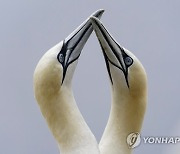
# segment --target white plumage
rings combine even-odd
[[[58,143],[60,150],[62,154],[98,154],[99,150],[97,142],[94,136],[84,120],[76,104],[73,94],[71,82],[76,65],[82,49],[93,30],[92,25],[89,19],[88,19],[82,24],[65,39],[49,50],[45,54],[40,60],[35,70],[34,75],[34,90],[36,99],[40,107],[42,113],[47,122],[50,129]],[[97,10],[93,15],[97,17],[101,17],[103,10]]]
[[[118,44],[99,20],[95,17],[91,17],[91,21],[102,49],[110,79],[111,85],[112,104],[109,119],[106,127],[100,142],[99,146],[101,154],[130,154],[132,150],[128,146],[126,140],[128,135],[133,132],[140,132],[145,112],[147,99],[147,82],[146,73],[142,65],[138,59],[129,51]]]

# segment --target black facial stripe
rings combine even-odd
[[[80,54],[79,52],[79,54],[76,58],[70,61],[69,60],[74,50],[81,40],[85,34],[92,25],[90,25],[84,30],[82,34],[78,39],[76,43],[70,48],[68,49],[68,45],[70,40],[72,40],[79,31],[83,29],[86,24],[82,27],[81,28],[81,29],[74,34],[66,43],[64,39],[63,44],[61,51],[58,53],[57,57],[58,61],[62,64],[63,70],[63,76],[61,85],[62,84],[63,84],[67,70],[67,69],[69,66],[71,64],[79,58]],[[60,54],[62,54],[64,58],[64,60],[62,63],[59,58],[60,56]],[[69,49],[70,52],[69,55],[66,55],[66,54]],[[66,56],[68,56],[66,61],[65,62]]]
[[[107,57],[108,61],[113,65],[123,71],[123,69],[121,68],[113,62]]]
[[[73,47],[72,49],[71,47],[71,52],[68,58],[68,62],[69,61],[69,57],[70,58],[73,51],[79,43],[83,37],[92,25],[89,25],[84,31],[81,36]],[[80,54],[79,53],[78,57],[77,57],[73,60],[68,63],[70,64],[79,58]],[[84,27],[84,26],[83,25],[83,27]],[[82,28],[81,27],[81,29],[82,29]]]
[[[64,68],[64,63],[66,62],[61,63],[63,62],[60,62],[59,57],[59,56],[61,53],[64,57],[65,60],[67,49],[67,47],[70,40],[73,40],[71,39],[75,37],[74,36],[82,29],[85,25],[83,27],[82,26],[80,30],[79,28],[79,31],[77,31],[66,43],[64,39],[63,44],[61,51],[58,53],[57,58],[58,60],[63,66]],[[83,35],[82,35],[75,45],[74,44],[73,48],[70,49],[71,51],[70,55],[71,55],[73,50],[77,45],[80,41],[82,39]],[[69,55],[67,62],[69,60],[69,59],[70,56]]]
[[[125,78],[128,88],[130,88],[129,85],[128,77],[128,73],[125,73]]]
[[[63,80],[64,81],[67,70],[67,69],[69,66],[71,64],[79,58],[80,54],[79,53],[78,57],[73,60],[69,63],[68,63],[66,67],[63,68],[63,74],[62,83],[60,84],[63,84]]]
[[[126,72],[121,68],[111,61],[107,56],[103,48],[102,48],[105,59],[106,64],[109,76],[112,84],[113,84],[113,82],[110,70],[109,63],[109,62],[116,67],[123,71],[124,75],[125,75],[125,79],[128,87],[129,88],[128,76],[128,72]]]
[[[82,34],[81,37],[79,37],[78,41],[75,43],[73,47],[69,48],[70,52],[71,51],[68,57],[67,62],[68,64],[69,58],[70,58],[73,51],[81,40],[86,32],[87,32],[91,25],[87,27]],[[84,28],[86,24],[82,27],[81,28],[81,29],[74,34],[71,38],[72,39],[70,39],[65,43],[66,47],[66,51],[64,52],[67,52],[68,48],[69,41],[70,41],[74,38],[76,34]],[[79,57],[79,56],[78,55],[78,57]],[[70,62],[69,61],[69,63],[70,63]]]
[[[62,85],[64,81],[67,70],[67,67],[64,67],[63,70],[63,76],[61,84]]]
[[[113,81],[112,78],[109,64],[109,59],[106,54],[103,47],[102,46],[101,42],[99,41],[101,48],[102,49],[105,61],[108,72],[112,85],[113,85]]]
[[[113,38],[102,24],[101,25],[107,33],[109,36],[113,41],[114,42],[115,42],[117,46],[118,46],[121,51],[123,59],[124,61],[126,57],[129,57],[124,50]],[[113,52],[120,63],[122,67],[123,66],[121,60],[119,58],[118,53],[117,55],[113,47],[109,45],[111,44],[109,43],[107,38],[103,32],[104,31],[101,31],[104,37],[105,37],[107,42],[108,42],[108,44],[111,48]],[[125,61],[124,62],[126,69],[127,71],[127,69],[130,65],[127,67]],[[98,28],[101,30],[100,27]]]
[[[122,54],[127,55],[124,50],[114,39],[107,30],[104,26],[104,25],[101,24],[101,25],[109,36],[113,41],[119,48],[121,50]],[[103,37],[105,35],[103,32]],[[107,40],[108,44],[110,43],[108,42]],[[108,41],[107,37],[106,38]],[[100,27],[99,26],[99,28],[100,28]],[[114,49],[114,48],[113,47],[113,49]]]
[[[84,28],[86,24],[84,24],[72,37],[65,43],[68,44],[70,40],[72,40],[73,37],[74,39],[74,36],[78,33]],[[75,47],[77,44],[76,42]],[[83,36],[83,35],[82,34],[82,36]],[[78,40],[78,42],[79,42],[79,41]]]
[[[115,55],[119,62],[122,67],[123,65],[120,59],[119,58],[119,57],[117,53],[113,47],[108,40],[107,36],[105,34],[101,29],[101,28],[95,20],[96,24],[100,30],[103,36],[108,44]],[[113,41],[115,42],[114,38]],[[108,32],[109,36],[110,36],[110,35]],[[104,27],[103,24],[102,26]],[[105,28],[104,29],[107,31]],[[119,48],[119,45],[118,46]],[[120,49],[121,49],[121,48],[120,47]]]
[[[122,67],[121,69],[119,66],[118,66],[113,62],[109,59],[104,50],[101,44],[101,47],[102,49],[105,56],[104,55],[106,63],[109,75],[112,83],[113,83],[110,71],[109,63],[107,62],[109,62],[116,67],[123,71],[125,78],[128,88],[129,88],[128,75],[128,68],[130,66],[127,66],[124,61],[125,66],[125,68],[123,68],[123,64],[122,63],[119,57],[119,56],[113,47],[108,40],[108,39],[106,35],[97,22],[95,21],[103,36],[110,47],[114,54],[118,60],[120,64]],[[127,58],[128,56],[125,52],[123,48],[121,47],[120,46],[111,36],[104,26],[101,24],[102,27],[104,27],[104,29],[113,41],[114,41],[121,51],[123,59],[123,62],[126,56]]]

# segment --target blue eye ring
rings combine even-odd
[[[124,61],[127,67],[128,66],[129,66],[133,64],[133,59],[131,57],[127,56],[124,60]]]
[[[64,55],[63,54],[59,54],[59,60],[62,64],[64,61]]]

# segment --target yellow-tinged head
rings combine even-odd
[[[120,46],[110,34],[104,26],[101,21],[94,17],[91,17],[91,21],[92,23],[98,39],[100,43],[104,56],[107,68],[112,85],[112,90],[117,89],[113,91],[119,92],[121,96],[126,95],[131,95],[134,97],[139,97],[140,94],[144,95],[146,94],[147,84],[146,73],[141,63],[132,52],[129,51],[123,47]]]
[[[135,132],[140,132],[142,125],[144,117],[146,107],[147,97],[147,84],[146,73],[142,65],[139,60],[135,56],[135,55],[126,49],[120,46],[110,34],[100,21],[96,17],[91,17],[91,21],[97,37],[101,46],[111,83],[112,93],[112,101],[110,114],[108,122],[100,142],[99,147],[101,153],[107,154],[111,153],[126,154],[130,154],[132,150],[128,146],[127,141],[127,137],[130,133]]]
[[[93,30],[92,25],[89,19],[89,18],[83,22],[79,27],[72,32],[69,36],[59,43],[46,52],[40,60],[35,70],[34,75],[34,85],[35,95],[37,99],[42,96],[46,99],[48,98],[46,97],[51,97],[57,94],[62,87],[71,88],[71,83],[74,71],[76,67],[77,62],[83,48],[86,42]],[[105,10],[99,10],[92,14],[92,15],[99,18],[101,17],[104,11]]]
[[[98,147],[95,138],[88,127],[83,118],[76,104],[75,100],[73,96],[71,85],[73,74],[75,70],[79,56],[80,56],[82,49],[93,30],[91,22],[90,22],[89,18],[84,22],[74,31],[66,38],[46,52],[40,60],[36,67],[34,74],[34,91],[36,99],[40,107],[42,113],[47,122],[48,125],[56,140],[57,140],[62,153],[88,153],[86,151],[90,151],[90,153],[99,153]],[[104,10],[99,10],[92,14],[100,18]],[[91,152],[95,150],[97,152]],[[91,144],[88,143],[91,142]]]

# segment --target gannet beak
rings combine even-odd
[[[128,68],[131,64],[132,66],[133,59],[127,55],[125,51],[124,52],[124,48],[119,45],[107,30],[104,26],[100,20],[95,17],[91,16],[93,17],[90,18],[94,29],[97,37],[101,46],[104,56],[106,62],[107,68],[110,78],[110,79],[113,85],[113,80],[111,74],[109,63],[110,63],[121,70],[122,71],[123,71],[127,84],[128,88],[129,87],[128,78]],[[128,61],[127,63],[125,62]],[[128,63],[129,61],[129,65]]]
[[[63,42],[63,46],[61,50],[57,56],[58,61],[62,64],[63,70],[63,78],[62,83],[63,83],[66,73],[68,66],[72,63],[78,59],[85,44],[91,34],[93,30],[92,23],[91,25],[90,18],[89,18],[86,20],[76,29],[66,38],[65,38]],[[103,14],[104,10],[100,9],[92,14],[91,16],[94,16],[98,18],[101,18],[102,14]]]

